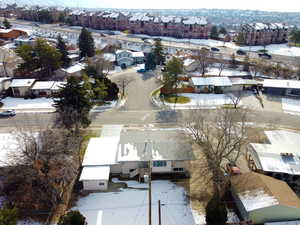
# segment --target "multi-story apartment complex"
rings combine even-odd
[[[288,27],[283,24],[279,23],[251,23],[249,24],[245,24],[241,26],[241,33],[243,34],[244,40],[244,44],[249,45],[262,45],[275,44],[287,42],[288,36]]]
[[[114,30],[121,30],[119,31],[127,30],[131,33],[138,34],[143,34],[161,36],[168,36],[180,38],[208,38],[210,34],[211,25],[206,18],[202,17],[187,17],[165,16],[154,16],[147,13],[137,13],[133,14],[117,12],[92,12],[78,11],[74,11],[69,14],[69,20],[75,25],[90,27],[95,29]]]

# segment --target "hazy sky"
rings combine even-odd
[[[208,8],[231,9],[249,9],[271,11],[279,11],[300,12],[300,0],[72,0],[72,3],[82,7],[117,8],[141,8],[164,9],[187,9]]]

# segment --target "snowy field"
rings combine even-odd
[[[94,193],[80,199],[72,210],[78,210],[86,217],[88,225],[116,225],[120,224],[125,225],[144,225],[148,224],[148,195],[147,184],[141,184],[135,181],[126,181],[130,189],[123,189],[118,192],[112,192]],[[161,200],[162,224],[167,225],[172,225],[176,224],[185,225],[190,225],[205,224],[205,217],[192,210],[189,203],[188,203],[184,188],[180,187],[169,181],[163,180],[152,181],[152,225],[158,225],[158,200]],[[117,178],[112,181],[118,182]]]
[[[282,110],[286,113],[298,115],[300,115],[300,100],[296,99],[284,98],[282,98]]]
[[[7,97],[2,100],[3,104],[4,104],[2,108],[1,109],[5,110],[9,109],[20,110],[39,110],[52,111],[54,110],[53,103],[54,103],[52,98],[41,98],[29,99],[19,98]]]
[[[190,98],[190,102],[189,102],[185,104],[176,104],[176,109],[186,109],[205,108],[216,108],[221,106],[225,104],[232,104],[232,100],[227,96],[224,94],[199,94],[189,93],[185,93],[183,94],[179,94],[180,96],[184,96]],[[174,104],[172,103],[165,103],[165,105],[169,106],[173,108],[174,108]],[[242,104],[242,102],[239,103]]]

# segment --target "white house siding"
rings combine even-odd
[[[107,190],[108,185],[108,181],[106,180],[85,180],[87,181],[83,181],[83,184],[84,190],[94,191],[97,190]],[[104,185],[99,185],[102,184]]]
[[[155,173],[165,173],[172,172],[173,170],[172,166],[172,162],[171,161],[167,161],[167,163],[166,167],[154,167],[153,165],[152,170],[152,172]]]
[[[183,161],[172,161],[172,167],[174,171],[174,168],[181,168],[185,169],[185,162]]]
[[[130,169],[131,170],[139,168],[139,162],[125,162],[123,163],[122,164],[122,174],[125,175],[130,173]]]
[[[29,91],[30,87],[14,87],[16,88],[12,88],[14,97],[23,97],[29,94]]]

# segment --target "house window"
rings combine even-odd
[[[100,186],[104,186],[106,184],[104,182],[100,182],[99,185]]]
[[[183,168],[173,168],[173,171],[178,172],[183,172],[184,171]]]
[[[166,167],[167,166],[167,162],[165,161],[153,161],[153,167]]]

